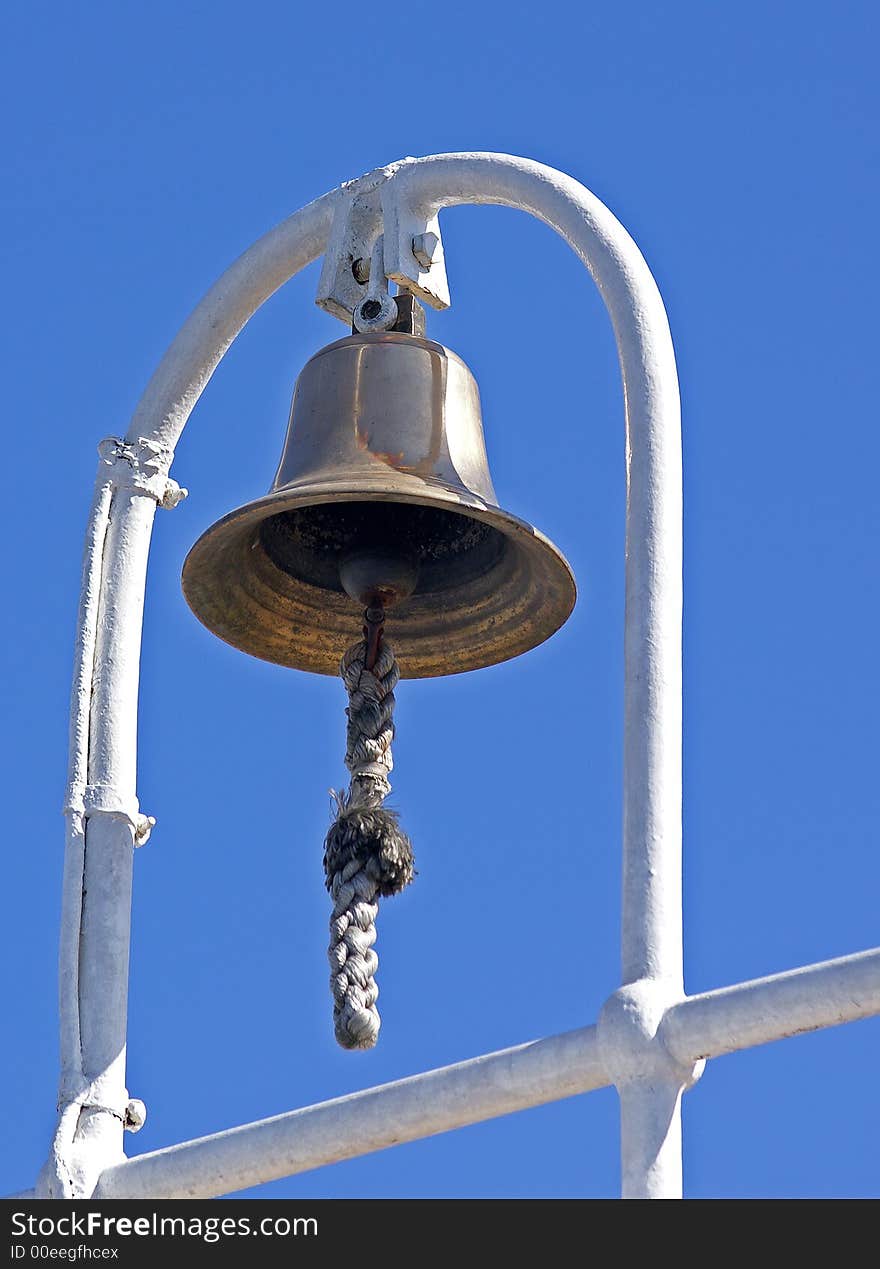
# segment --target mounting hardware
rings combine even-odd
[[[133,1097],[127,1102],[124,1115],[124,1130],[135,1134],[144,1126],[147,1116],[147,1111],[144,1101]]]
[[[439,235],[433,232],[425,232],[415,236],[412,241],[412,248],[413,256],[424,269],[429,270],[432,266],[434,260],[437,255],[440,244]]]
[[[369,257],[359,257],[352,262],[352,274],[356,282],[363,285],[368,283],[370,275],[370,262]]]
[[[374,297],[368,293],[376,262],[371,259],[377,239],[384,238],[382,274],[434,309],[444,309],[451,305],[437,214],[428,215],[408,205],[406,189],[395,180],[395,173],[405,162],[379,169],[345,185],[339,191],[316,296],[318,306],[348,324],[366,299]]]

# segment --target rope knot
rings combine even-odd
[[[349,807],[340,811],[325,840],[324,863],[327,890],[332,891],[334,877],[356,862],[375,884],[377,893],[384,898],[402,892],[412,881],[415,874],[413,852],[410,839],[399,826],[397,812],[387,808]]]

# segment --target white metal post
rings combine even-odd
[[[89,747],[89,789],[79,966],[80,1031],[83,1075],[90,1088],[90,1104],[83,1107],[80,1136],[90,1141],[95,1157],[121,1156],[124,1116],[128,1098],[125,1081],[125,1059],[131,894],[135,834],[138,828],[136,786],[137,704],[145,571],[156,501],[141,491],[117,488],[112,502],[104,558],[102,619],[97,638]]]

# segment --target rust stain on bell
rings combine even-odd
[[[403,465],[404,456],[403,451],[393,454],[374,449],[371,444],[371,437],[363,430],[358,422],[355,426],[355,437],[357,446],[370,454],[370,456],[390,466],[399,467]]]
[[[467,365],[452,351],[419,335],[390,333],[351,336],[322,348],[304,367],[295,388],[285,446],[270,492],[224,517],[198,540],[184,563],[184,596],[202,622],[227,642],[265,660],[332,675],[360,614],[339,581],[342,562],[366,550],[405,558],[418,572],[414,591],[394,608],[390,631],[403,677],[424,677],[465,671],[511,658],[550,637],[568,617],[576,599],[575,581],[564,557],[538,530],[499,507],[488,468],[477,385]]]

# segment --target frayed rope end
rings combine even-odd
[[[380,896],[388,897],[400,892],[414,880],[415,872],[412,842],[399,825],[397,812],[383,807],[371,808],[345,806],[340,799],[336,819],[327,834],[324,845],[324,867],[327,890],[331,889],[333,878],[353,862],[359,863],[375,883]]]

